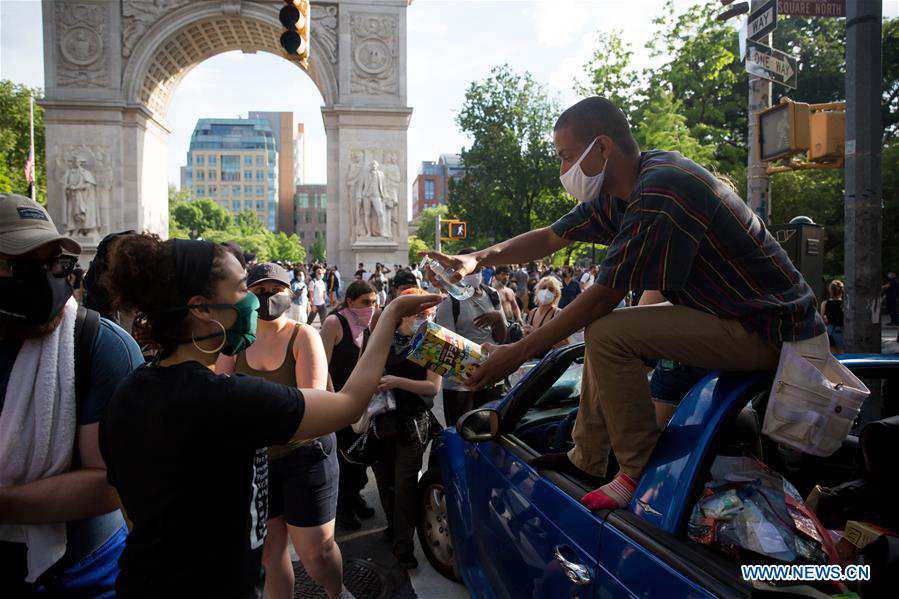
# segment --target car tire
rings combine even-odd
[[[419,543],[426,558],[433,568],[444,577],[455,582],[461,582],[454,561],[454,552],[449,532],[444,493],[445,489],[440,468],[429,468],[418,482],[418,515],[417,532]]]

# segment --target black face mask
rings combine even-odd
[[[11,277],[0,277],[0,314],[29,326],[38,326],[50,322],[60,311],[72,295],[73,288],[65,277],[55,277],[52,273],[42,271],[33,273],[25,273]]]
[[[282,293],[257,293],[257,298],[259,299],[260,305],[257,311],[260,319],[267,321],[271,321],[276,319],[286,312],[290,306],[291,300],[290,296]]]

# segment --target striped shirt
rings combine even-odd
[[[568,240],[608,244],[608,251],[595,280],[596,284],[621,290],[659,290],[669,301],[721,317],[739,320],[747,330],[758,333],[765,341],[775,344],[814,337],[824,332],[824,324],[817,312],[817,301],[811,289],[778,243],[740,197],[708,171],[680,154],[655,150],[641,153],[634,192],[628,200],[605,196],[580,204],[550,227],[556,234]]]

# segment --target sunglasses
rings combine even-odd
[[[72,274],[77,263],[77,257],[69,255],[62,255],[41,261],[30,259],[0,259],[0,270],[4,270],[14,276],[48,272],[56,278],[65,278]]]

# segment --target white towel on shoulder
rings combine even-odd
[[[65,307],[61,324],[51,333],[41,338],[26,340],[19,351],[11,373],[0,418],[0,486],[20,485],[67,472],[71,464],[76,428],[74,329],[78,303],[71,297]],[[26,582],[33,582],[64,555],[66,548],[66,523],[0,525],[0,540],[26,543],[28,572]]]

